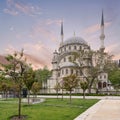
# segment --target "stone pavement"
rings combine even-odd
[[[103,99],[101,100],[97,103],[91,107],[79,116],[73,120],[120,120],[120,99],[114,99],[114,96],[113,99]]]

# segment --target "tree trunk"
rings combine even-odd
[[[92,88],[91,84],[88,89],[88,93],[91,94],[91,86]]]
[[[83,89],[83,99],[85,99],[85,91]]]
[[[7,101],[7,91],[5,91],[5,97]]]
[[[72,91],[70,89],[70,105],[71,103],[71,93]]]
[[[21,114],[21,85],[18,87],[20,88],[19,91],[19,98],[18,111],[18,116],[20,120]]]
[[[30,91],[28,89],[28,104],[30,104]]]
[[[57,91],[57,100],[58,98],[58,89]]]
[[[62,90],[62,101],[63,99],[63,88]]]

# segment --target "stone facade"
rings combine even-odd
[[[53,54],[52,64],[53,68],[52,71],[52,75],[50,79],[48,81],[48,88],[49,88],[51,92],[55,92],[54,88],[57,82],[61,82],[62,78],[69,75],[74,74],[75,74],[79,77],[83,77],[83,75],[81,74],[80,73],[78,66],[80,66],[80,62],[81,62],[82,66],[82,72],[85,75],[87,75],[87,70],[91,65],[91,61],[90,61],[91,59],[87,56],[87,52],[91,51],[90,50],[90,48],[86,41],[80,37],[74,37],[76,36],[72,37],[66,40],[65,42],[61,43],[59,49],[53,53],[54,55]],[[84,51],[85,54],[84,55],[83,59],[79,62],[79,59],[76,59],[74,64],[72,60],[74,59],[74,53],[77,53],[82,51]],[[78,65],[75,64],[76,62]]]

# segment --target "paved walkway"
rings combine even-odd
[[[75,120],[120,120],[120,100],[118,99],[114,99],[114,96],[113,99],[103,99],[101,100],[90,108],[83,113],[81,115],[74,119]]]

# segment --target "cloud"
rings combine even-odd
[[[40,42],[38,42],[34,44],[30,43],[28,43],[24,44],[24,48],[26,51],[25,52],[31,56],[36,60],[38,60],[40,65],[43,67],[46,65],[50,68],[51,68],[52,52],[51,53],[52,50],[51,49],[42,43]]]
[[[9,29],[11,30],[9,31],[14,31],[14,27],[12,26],[11,25]]]
[[[38,25],[37,25],[33,27],[31,33],[30,32],[30,37],[35,38],[41,37],[45,39],[49,39],[53,41],[56,41],[56,38],[54,33],[50,30],[44,26]]]
[[[84,32],[84,33],[89,34],[91,34],[97,32],[99,29],[100,31],[100,25],[98,24],[91,26],[85,29]],[[111,25],[111,22],[106,22],[105,25],[105,27],[109,27],[107,26]]]
[[[56,42],[57,40],[57,36],[55,35],[56,31],[55,30],[60,24],[60,20],[58,19],[54,20],[48,19],[44,21],[41,21],[37,23],[34,25],[33,26],[29,35],[29,37],[31,37],[33,39],[39,39],[37,38],[41,39],[39,38],[44,39],[50,41]]]
[[[7,8],[4,9],[3,12],[14,16],[20,14],[20,13],[25,14],[30,16],[34,16],[39,14],[43,14],[42,13],[40,9],[40,7],[31,5],[32,4],[26,4],[25,2],[23,3],[19,1],[11,0],[7,0]]]
[[[119,43],[115,43],[115,44],[110,45],[106,47],[105,51],[109,53],[114,55],[114,59],[118,59],[116,60],[120,59],[120,51],[119,53],[120,49],[120,46],[119,48],[120,44]]]
[[[18,12],[14,10],[11,9],[11,10],[5,8],[3,11],[3,12],[14,16],[18,15]]]
[[[23,45],[24,51],[24,58],[27,58],[27,63],[31,64],[34,69],[44,68],[42,67],[47,66],[48,66],[49,69],[51,69],[52,51],[51,53],[52,50],[50,48],[46,47],[47,46],[41,43],[42,42],[38,42],[33,44],[31,43],[27,43]],[[8,45],[7,50],[6,48],[6,53],[8,54],[12,54],[16,51],[20,52],[21,50],[16,49],[13,45]]]
[[[46,25],[54,25],[52,24],[60,26],[61,24],[61,19],[54,20],[48,19],[46,21]]]
[[[13,54],[16,50],[11,44],[8,44],[7,49],[6,47],[5,52],[9,54]]]

